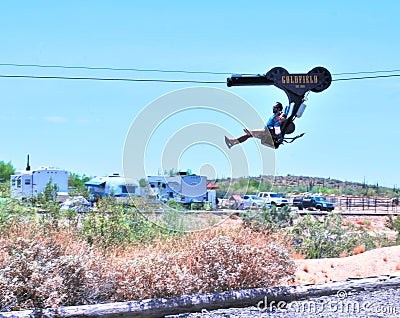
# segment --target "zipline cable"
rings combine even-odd
[[[122,78],[112,78],[90,77],[78,77],[56,76],[46,76],[24,75],[10,75],[0,74],[0,78],[17,78],[40,79],[52,79],[75,80],[81,80],[104,81],[118,81],[141,82],[150,82],[173,83],[184,83],[207,84],[226,84],[226,81],[208,81],[186,80],[176,80],[154,79],[144,79]]]
[[[192,74],[200,74],[223,75],[228,75],[235,74],[235,72],[227,72],[205,71],[179,70],[153,69],[129,68],[106,67],[84,66],[57,65],[31,64],[8,63],[0,63],[0,66],[24,67],[47,68],[75,69],[94,70],[122,71],[147,72],[173,73]],[[400,69],[394,69],[392,70],[384,70],[368,71],[348,72],[336,73],[332,73],[333,76],[346,75],[368,74],[385,73],[389,73],[400,72]],[[258,75],[260,74],[240,73],[243,75]]]
[[[400,77],[400,74],[394,74],[390,75],[380,75],[372,76],[354,77],[346,78],[332,79],[332,81],[345,81],[352,80],[369,79],[385,78],[396,77]]]
[[[0,78],[17,78],[40,79],[52,79],[75,80],[81,80],[104,81],[116,81],[139,82],[149,82],[172,83],[183,83],[206,84],[226,84],[226,81],[217,81],[195,80],[179,80],[157,79],[146,79],[124,78],[116,78],[94,77],[79,77],[57,76],[46,76],[26,75],[0,74]],[[400,77],[400,74],[392,74],[390,75],[382,75],[368,76],[356,77],[344,78],[332,79],[332,81],[347,81],[351,80],[372,79],[383,78]]]
[[[154,69],[149,69],[129,68],[125,68],[103,67],[79,66],[55,65],[28,64],[1,63],[0,62],[0,66],[26,67],[45,68],[50,68],[73,69],[96,70],[122,71],[148,72],[174,73],[195,74],[201,74],[224,75],[228,75],[233,73],[225,72],[200,71],[180,70],[176,70]]]

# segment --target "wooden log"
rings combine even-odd
[[[86,318],[93,317],[110,318],[119,317],[123,318],[140,317],[161,317],[180,313],[208,311],[218,309],[234,307],[238,308],[243,307],[256,306],[268,299],[269,302],[276,302],[283,301],[288,302],[302,300],[312,297],[328,296],[336,295],[340,292],[358,292],[389,288],[400,288],[400,272],[399,275],[386,275],[363,278],[357,278],[325,284],[288,286],[282,286],[267,288],[261,288],[192,295],[186,295],[172,298],[150,299],[135,301],[76,306],[61,307],[57,310],[51,309],[44,309],[39,311],[29,310],[9,312],[1,312],[0,317],[9,318]]]

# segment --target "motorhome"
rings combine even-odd
[[[181,172],[173,176],[148,176],[147,178],[150,190],[149,195],[157,198],[163,201],[174,200],[182,204],[203,203],[207,200],[207,176],[189,175],[184,172]]]
[[[135,181],[126,179],[118,174],[120,173],[113,173],[106,176],[100,177],[96,177],[84,183],[88,187],[88,191],[91,195],[98,196],[106,196],[125,197],[131,195],[135,195],[139,194],[140,190],[139,184]]]
[[[47,184],[56,185],[59,198],[68,195],[68,182],[69,172],[65,170],[51,167],[41,167],[36,170],[31,170],[29,164],[29,159],[28,164],[25,170],[16,171],[10,178],[10,184],[11,196],[19,200],[36,197],[45,190]]]

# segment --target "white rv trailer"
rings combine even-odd
[[[126,197],[130,195],[140,195],[140,189],[139,184],[135,181],[121,176],[117,173],[114,173],[104,177],[96,177],[84,183],[88,188],[89,193],[92,195],[103,196]]]
[[[68,178],[69,174],[68,171],[62,169],[47,167],[41,167],[36,170],[30,170],[29,164],[26,170],[16,171],[15,174],[10,177],[11,196],[17,199],[22,200],[22,199],[36,197],[37,195],[45,190],[47,184],[56,185],[59,195],[68,193]]]
[[[183,172],[182,172],[175,176],[149,176],[147,177],[151,193],[164,201],[172,199],[183,204],[198,203],[204,203],[207,199],[207,176],[191,175],[187,175]]]

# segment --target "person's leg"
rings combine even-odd
[[[225,136],[225,143],[227,144],[228,148],[230,148],[234,145],[241,143],[247,140],[247,139],[253,137],[250,135],[246,135],[248,134],[241,136],[237,138],[229,138]]]
[[[264,129],[250,130],[246,129],[248,128],[244,128],[244,130],[246,133],[246,135],[248,135],[252,137],[259,138],[265,133],[265,130]]]
[[[229,148],[233,147],[232,146],[243,142],[250,138],[254,137],[259,138],[264,131],[265,130],[249,130],[246,128],[244,128],[244,131],[247,133],[237,138],[233,138],[231,139],[227,137],[225,137],[225,141],[228,147]]]

